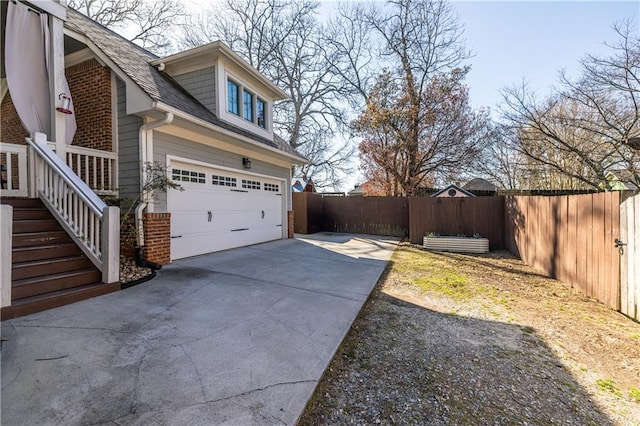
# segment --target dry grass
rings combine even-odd
[[[506,253],[492,253],[481,256],[429,252],[403,244],[395,253],[387,270],[337,354],[301,420],[302,424],[394,422],[445,424],[466,421],[500,423],[640,424],[640,325],[557,281],[547,278]],[[456,353],[455,357],[440,356],[444,353]],[[446,372],[459,371],[456,378]],[[518,400],[520,393],[528,396]]]

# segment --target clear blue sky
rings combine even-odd
[[[578,60],[588,53],[601,54],[608,52],[603,41],[615,42],[617,36],[610,27],[616,22],[626,18],[634,18],[637,28],[640,12],[640,1],[545,1],[508,2],[504,1],[453,1],[452,3],[465,27],[465,36],[468,47],[476,54],[470,61],[472,68],[467,80],[474,106],[488,106],[493,108],[501,100],[500,89],[521,82],[523,78],[541,95],[549,93],[552,85],[556,83],[559,70],[564,68],[571,74],[575,74],[578,67]]]

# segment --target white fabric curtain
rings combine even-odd
[[[35,13],[22,3],[9,1],[5,37],[5,68],[8,88],[15,108],[24,126],[30,134],[37,132],[45,133],[52,140],[51,129],[51,105],[49,86],[49,54],[50,50],[49,37],[48,16],[44,13]],[[65,139],[67,144],[71,143],[76,130],[75,115],[65,115],[66,125],[66,132]],[[71,96],[65,79],[65,90],[67,95]]]

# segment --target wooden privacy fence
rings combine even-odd
[[[549,197],[529,196],[506,196],[505,201],[506,230],[505,237],[506,248],[518,256],[526,263],[550,276],[566,283],[587,295],[598,299],[613,309],[620,310],[620,255],[613,241],[620,236],[620,192],[615,192],[593,194]]]
[[[633,196],[618,192],[578,195],[550,196],[519,196],[466,198],[394,197],[325,197],[310,193],[293,193],[293,206],[295,213],[295,233],[312,233],[321,231],[355,233],[408,237],[413,244],[420,244],[425,233],[432,232],[444,235],[472,235],[476,233],[489,239],[491,250],[507,249],[522,259],[525,263],[634,318],[640,320],[640,194]],[[616,238],[624,244],[621,252],[615,245]]]
[[[294,233],[310,234],[323,231],[323,197],[318,194],[305,192],[303,193],[292,193],[292,206],[294,213]]]
[[[462,235],[471,236],[478,233],[483,237],[489,239],[490,249],[495,250],[504,249],[504,197],[447,198],[413,197],[409,199],[409,234],[411,243],[421,245],[425,234],[431,232],[441,235]]]
[[[464,234],[468,236],[478,233],[490,240],[490,246],[492,250],[504,249],[504,202],[502,197],[450,198],[408,197],[348,197],[322,196],[311,193],[293,193],[293,208],[295,213],[294,228],[297,233],[312,233],[321,231],[409,237],[412,243],[420,244],[425,233],[434,232],[443,235],[457,235]]]
[[[404,237],[408,236],[409,222],[409,200],[405,197],[323,197],[323,230],[331,232],[339,232]]]
[[[621,258],[621,283],[620,287],[621,293],[621,303],[620,310],[625,314],[640,321],[640,194],[630,197],[624,197],[620,207],[620,228],[621,226],[620,238],[623,244]]]

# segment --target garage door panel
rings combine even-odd
[[[168,196],[168,206],[172,215],[171,224],[171,246],[172,258],[175,259],[283,238],[283,200],[280,191],[284,186],[281,181],[222,170],[214,168],[198,167],[180,163],[172,166],[174,175],[197,181],[178,181],[184,190],[170,190]],[[246,186],[260,187],[258,189],[248,187],[242,188],[244,179]]]

